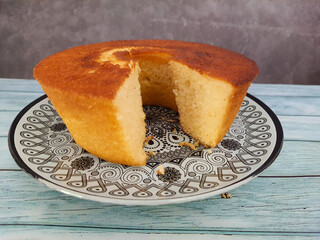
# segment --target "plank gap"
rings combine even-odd
[[[312,142],[319,143],[320,141],[318,140],[310,140],[296,139],[284,139],[284,143],[286,141],[291,142],[295,141],[296,142]]]
[[[253,235],[283,235],[281,236],[288,235],[288,236],[295,235],[301,235],[305,236],[306,235],[311,236],[320,235],[320,231],[277,231],[255,230],[241,230],[221,229],[195,228],[196,229],[184,228],[170,228],[166,229],[162,228],[137,228],[115,227],[89,226],[64,225],[48,224],[19,223],[15,224],[5,223],[1,224],[0,222],[0,226],[8,226],[6,227],[12,226],[35,227],[43,227],[66,228],[72,228],[91,229],[95,229],[108,230],[111,232],[117,231],[118,232],[126,232],[131,233],[135,232],[142,233],[169,233],[173,234],[186,233],[192,234],[193,233],[200,234],[198,233],[205,234],[212,234],[217,233],[221,234],[248,235],[248,234]]]
[[[5,172],[5,171],[12,172],[22,172],[22,169],[0,169],[0,171]]]
[[[266,175],[268,176],[257,176],[260,178],[307,178],[320,177],[320,175],[294,175],[280,176],[268,175],[270,176]]]
[[[255,97],[284,97],[297,98],[297,97],[301,98],[305,97],[310,98],[320,98],[320,93],[319,96],[314,96],[310,95],[312,96],[304,95],[296,95],[298,96],[294,95],[268,95],[258,94],[254,94]]]
[[[40,91],[35,91],[21,90],[0,90],[0,92],[4,92],[19,93],[43,93],[41,92],[45,93],[44,92],[39,90]]]

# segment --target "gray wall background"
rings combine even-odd
[[[32,71],[35,64],[47,56],[61,50],[79,45],[118,39],[170,39],[208,43],[230,49],[241,53],[255,60],[260,68],[260,74],[255,82],[264,83],[320,84],[320,0],[166,0],[57,0],[53,1],[45,0],[0,0],[0,77],[7,78],[20,78],[33,79]]]

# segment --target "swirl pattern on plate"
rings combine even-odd
[[[185,146],[181,147],[178,143],[185,142],[194,143],[195,141],[192,137],[184,133],[179,123],[179,117],[178,113],[168,108],[155,106],[143,106],[146,117],[147,136],[154,136],[145,145],[146,152],[152,150],[156,154],[149,159],[145,167],[137,167],[114,164],[100,159],[90,154],[76,144],[63,122],[47,98],[43,99],[27,111],[17,125],[17,132],[15,142],[19,154],[29,168],[42,178],[72,192],[93,196],[99,198],[124,199],[139,199],[144,200],[181,198],[210,193],[231,185],[249,176],[262,166],[275,147],[276,130],[273,121],[263,108],[250,98],[246,97],[242,104],[237,116],[225,137],[215,148],[209,149],[200,144],[195,151]],[[157,170],[160,164],[166,169],[163,175],[158,175]]]

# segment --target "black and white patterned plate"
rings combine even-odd
[[[283,142],[283,130],[277,117],[266,105],[256,98],[248,94],[244,100],[236,118],[225,137],[215,148],[209,149],[201,145],[194,150],[186,146],[181,147],[178,143],[185,142],[194,143],[193,139],[182,131],[178,118],[178,113],[168,108],[155,106],[145,106],[147,136],[154,136],[145,146],[146,152],[152,151],[156,154],[149,159],[147,165],[143,167],[119,165],[107,162],[87,152],[75,143],[62,120],[53,107],[46,94],[30,104],[20,112],[12,124],[9,134],[9,145],[11,153],[18,165],[29,174],[48,186],[61,192],[86,199],[117,204],[136,205],[155,205],[185,202],[205,198],[223,193],[244,184],[255,177],[269,166],[275,159],[279,153]],[[162,175],[158,175],[157,170],[161,164],[166,172]]]

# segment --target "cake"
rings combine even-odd
[[[195,139],[206,146],[214,147],[219,143],[227,132],[235,118],[242,102],[251,83],[258,73],[258,69],[255,62],[242,55],[226,49],[205,44],[168,40],[120,40],[74,47],[52,55],[41,61],[34,69],[34,75],[68,128],[76,143],[86,150],[102,159],[115,163],[130,165],[145,165],[148,156],[144,149],[144,143],[146,131],[144,119],[143,105],[150,105],[165,106],[178,111],[182,128],[187,133]]]

